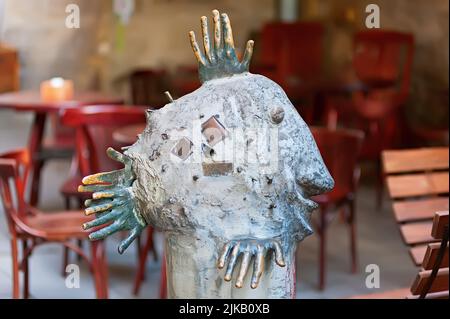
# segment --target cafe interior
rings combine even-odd
[[[150,299],[167,298],[164,232],[156,227],[147,227],[122,255],[117,252],[117,246],[128,235],[122,230],[102,240],[89,241],[90,230],[84,230],[86,194],[77,190],[84,176],[117,169],[117,164],[106,156],[106,149],[126,150],[146,128],[146,110],[156,110],[200,88],[199,66],[191,48],[188,32],[192,30],[200,37],[200,16],[211,18],[213,9],[226,12],[232,21],[236,54],[242,59],[249,39],[255,40],[250,72],[263,75],[279,85],[311,131],[325,164],[334,180],[334,189],[313,199],[319,204],[311,220],[314,233],[299,243],[295,255],[296,299],[382,298],[389,299],[448,298],[449,120],[449,3],[445,0],[124,0],[0,0],[0,229],[0,298],[74,298],[137,298]]]

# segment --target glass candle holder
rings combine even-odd
[[[42,82],[40,86],[40,90],[41,98],[46,101],[62,101],[69,100],[73,99],[74,92],[74,88],[73,81],[64,79],[60,77],[56,77],[49,80]]]

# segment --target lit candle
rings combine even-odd
[[[40,88],[41,98],[46,101],[60,101],[69,100],[73,98],[74,90],[73,85],[73,81],[69,80],[65,80],[60,77],[55,77],[51,79],[43,82],[42,81]]]

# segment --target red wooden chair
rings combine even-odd
[[[382,30],[367,30],[356,33],[354,37],[353,68],[356,76],[364,85],[364,90],[355,90],[352,94],[350,101],[339,102],[331,101],[330,112],[337,112],[337,117],[330,116],[345,126],[363,130],[367,135],[361,153],[362,158],[377,162],[377,205],[381,206],[382,190],[383,185],[380,158],[381,150],[395,148],[400,144],[402,129],[406,126],[402,121],[402,107],[406,103],[409,93],[414,50],[414,39],[412,34]]]
[[[94,105],[80,108],[66,110],[62,116],[61,120],[64,125],[75,128],[76,134],[76,154],[74,158],[68,180],[63,185],[60,190],[66,201],[66,208],[70,208],[70,199],[74,198],[78,200],[79,207],[81,208],[85,199],[89,198],[89,194],[78,193],[78,185],[81,185],[81,179],[85,176],[102,171],[108,171],[120,168],[118,164],[114,162],[106,156],[106,150],[109,146],[120,147],[112,138],[113,133],[118,127],[135,124],[145,123],[145,111],[149,107],[135,106],[113,105]]]
[[[77,158],[74,173],[70,179],[63,185],[61,191],[65,197],[72,196],[77,197],[81,202],[85,199],[90,198],[89,194],[78,193],[77,189],[81,182],[82,177],[95,173],[109,171],[121,168],[119,164],[113,161],[106,156],[106,150],[110,145],[118,149],[121,145],[113,140],[113,133],[118,127],[135,124],[145,123],[145,111],[150,107],[136,106],[99,105],[67,110],[62,117],[63,124],[72,127],[76,128],[76,148]],[[153,229],[148,226],[146,242],[142,246],[139,236],[137,242],[139,261],[136,279],[140,283],[144,278],[146,257],[149,249],[156,255],[153,240]],[[134,289],[136,295],[139,288]],[[65,263],[67,263],[67,257],[65,257]]]
[[[136,70],[131,73],[130,79],[132,102],[135,105],[144,105],[151,106],[154,108],[162,108],[167,102],[167,97],[163,94],[170,89],[169,77],[166,71],[161,69],[139,69],[141,70]]]
[[[8,226],[11,244],[12,260],[13,298],[20,298],[19,277],[19,272],[22,271],[24,275],[23,286],[23,298],[29,298],[29,274],[28,259],[37,246],[48,243],[60,243],[80,256],[88,262],[90,270],[94,276],[96,294],[98,298],[107,298],[107,278],[103,242],[101,241],[91,243],[91,251],[92,255],[90,259],[80,248],[70,242],[74,239],[81,240],[87,239],[88,233],[82,230],[81,225],[92,218],[87,217],[80,211],[68,211],[53,213],[44,213],[25,203],[24,196],[30,163],[30,156],[28,150],[23,149],[0,155],[0,184],[1,196]],[[22,255],[20,260],[18,244],[22,244]]]
[[[323,60],[324,28],[322,24],[315,22],[297,22],[293,23],[273,22],[265,25],[262,30],[261,39],[262,41],[259,59],[259,63],[251,66],[252,72],[263,74],[281,85],[295,105],[302,101],[302,107],[299,111],[307,123],[312,120],[313,110],[312,105],[307,106],[308,109],[304,109],[306,103],[313,103],[314,96],[316,89],[315,85],[319,80],[322,73]]]
[[[331,218],[330,212],[343,208],[350,231],[351,265],[352,272],[356,272],[357,266],[356,224],[355,198],[360,175],[360,169],[358,165],[358,159],[364,135],[361,131],[345,129],[331,130],[324,128],[312,127],[311,130],[326,165],[335,181],[335,187],[331,192],[316,196],[313,198],[320,206],[320,216],[317,227],[320,239],[319,278],[319,288],[323,289],[325,285],[326,251],[326,230]]]
[[[176,98],[183,96],[192,92],[199,88],[201,85],[198,75],[198,66],[196,65],[190,66],[192,65],[183,65],[178,67],[175,71],[176,76],[172,78],[171,83],[174,91],[173,93]]]

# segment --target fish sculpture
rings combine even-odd
[[[236,52],[229,17],[214,10],[212,38],[209,34],[207,17],[201,17],[202,51],[193,32],[188,33],[197,63],[202,86],[193,92],[170,102],[160,109],[147,111],[147,125],[135,144],[122,153],[110,148],[106,151],[110,158],[125,165],[119,170],[86,176],[78,190],[92,193],[92,199],[87,200],[85,214],[96,214],[96,219],[83,225],[84,229],[95,229],[89,236],[91,240],[103,239],[119,231],[129,231],[128,236],[120,244],[117,250],[121,253],[150,225],[164,232],[168,298],[295,298],[295,254],[297,243],[312,233],[309,216],[318,206],[310,197],[332,190],[334,182],[323,161],[310,131],[293,106],[281,87],[266,77],[248,72],[255,42],[248,41],[241,62]]]

